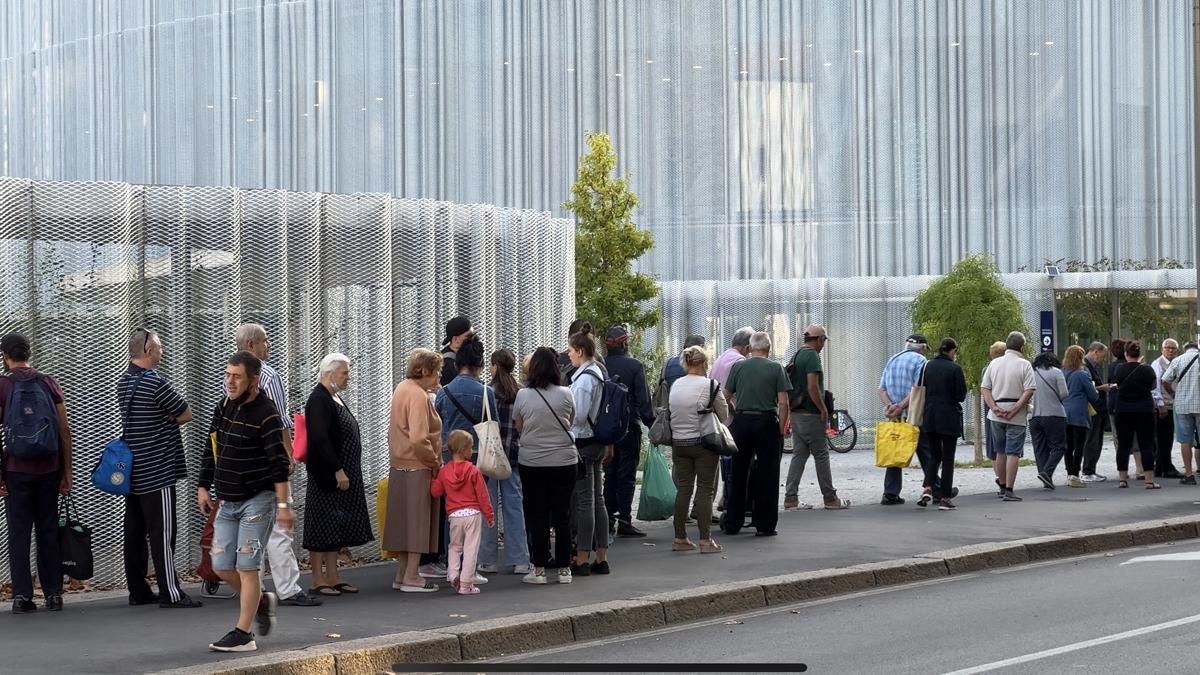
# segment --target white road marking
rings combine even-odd
[[[1016,657],[951,672],[945,675],[973,675],[1031,662],[1107,644],[1113,642],[1200,622],[1200,614],[1123,632],[1090,640],[1075,643]]]
[[[1157,555],[1136,557],[1121,563],[1122,566],[1135,563],[1148,562],[1163,562],[1186,561],[1200,561],[1200,551],[1194,551],[1190,552],[1185,552]]]

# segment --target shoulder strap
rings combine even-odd
[[[1176,384],[1177,383],[1181,382],[1184,375],[1190,370],[1197,360],[1200,360],[1200,352],[1197,352],[1193,359],[1188,363],[1180,373],[1176,380]]]
[[[448,388],[443,388],[452,403],[465,418],[473,425],[480,423],[475,417],[469,414]],[[484,405],[486,409],[486,389],[485,391]]]
[[[136,391],[143,379],[149,371],[145,370],[139,374],[131,387],[130,387],[127,399],[122,403],[122,422],[123,430],[127,426],[132,407],[133,400],[136,394]]]
[[[1058,393],[1057,388],[1052,386],[1041,373],[1041,369],[1034,368],[1034,371],[1038,378],[1049,387],[1059,401],[1060,404],[1062,404],[1064,400]]]
[[[714,405],[718,391],[718,383],[714,380],[710,379],[710,397],[706,408],[700,411],[701,414],[707,414],[714,413]]]
[[[926,360],[922,367],[918,380],[918,386],[924,386],[924,381],[926,370],[930,362],[929,360]]]
[[[531,387],[543,401],[553,417],[565,433],[573,446],[574,443],[574,438],[560,418],[558,418],[557,414],[542,393],[536,388]]]

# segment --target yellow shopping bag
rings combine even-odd
[[[916,450],[919,438],[919,430],[916,426],[903,422],[887,422],[877,422],[875,443],[876,455],[876,466],[883,468],[904,468],[908,467]]]
[[[383,534],[385,530],[385,521],[387,510],[388,487],[389,481],[385,478],[377,482],[376,510],[381,554],[381,558],[386,559],[394,559],[398,557],[397,553],[382,548],[383,544]]]

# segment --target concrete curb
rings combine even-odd
[[[980,543],[893,560],[705,586],[583,606],[465,623],[436,629],[393,634],[166,671],[174,675],[333,675],[386,671],[399,662],[449,662],[515,654],[531,650],[637,632],[783,604],[835,596],[883,586],[898,585],[997,568],[1151,544],[1200,538],[1200,515],[1132,523],[1005,542]]]

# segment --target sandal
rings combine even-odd
[[[840,510],[847,509],[851,503],[849,499],[841,499],[834,502],[828,502],[824,504],[824,509],[829,510]]]
[[[699,545],[701,554],[720,553],[723,551],[723,547],[714,540],[702,540]]]
[[[1118,488],[1127,488],[1129,487],[1128,480],[1119,480],[1118,484]]]
[[[342,593],[347,594],[355,594],[359,593],[359,589],[351,584],[344,582],[333,585],[333,588]]]
[[[333,586],[327,585],[318,585],[320,586],[313,587],[308,590],[311,595],[317,595],[331,597],[339,596],[343,593]]]
[[[1162,485],[1156,482],[1151,481],[1145,483],[1145,489],[1152,490],[1161,489]]]
[[[672,551],[679,552],[683,552],[695,550],[697,548],[696,544],[689,540],[685,539],[686,540],[674,540],[672,544]]]

